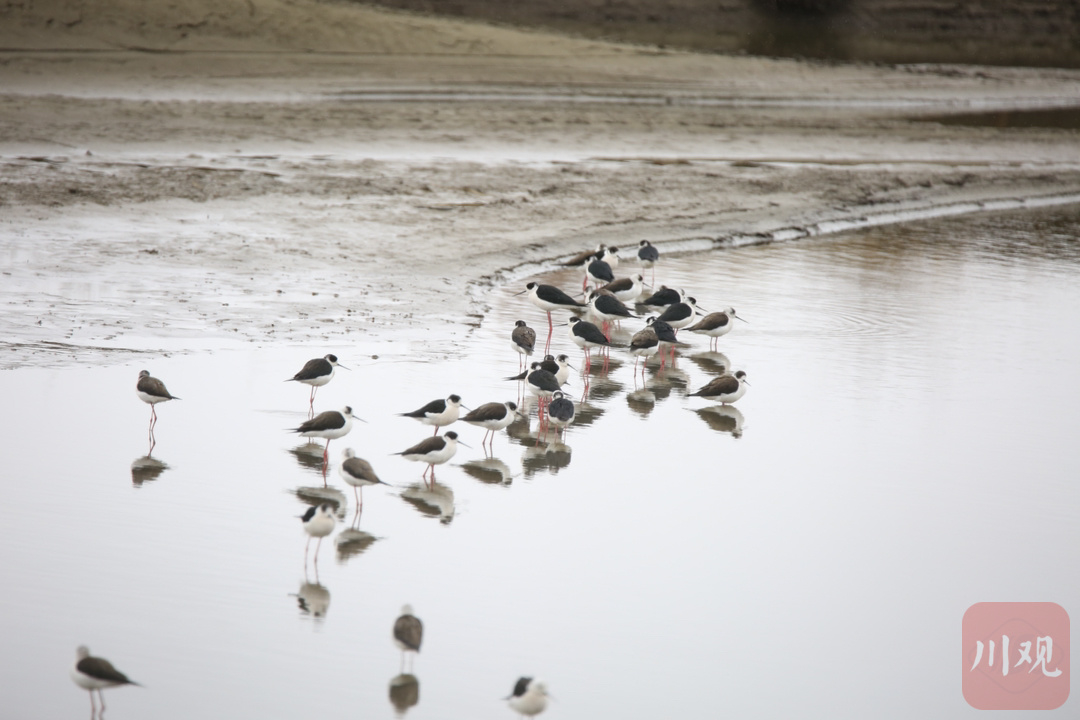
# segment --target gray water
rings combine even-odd
[[[528,278],[491,292],[492,311],[468,338],[469,357],[447,356],[439,342],[465,333],[434,319],[429,337],[348,347],[267,347],[164,357],[135,363],[0,372],[5,497],[0,513],[0,561],[4,570],[0,717],[86,717],[89,700],[67,678],[76,645],[85,643],[146,687],[106,691],[110,718],[395,717],[390,690],[400,666],[389,632],[402,603],[411,602],[427,631],[409,686],[395,693],[410,718],[511,718],[502,700],[520,674],[543,677],[555,698],[544,718],[764,717],[891,718],[967,716],[957,663],[961,616],[976,601],[1033,600],[1080,608],[1079,376],[1080,209],[1036,213],[969,216],[790,243],[662,259],[656,281],[687,288],[708,311],[732,305],[750,321],[720,340],[719,356],[699,337],[674,366],[634,383],[632,358],[616,352],[606,375],[596,365],[578,421],[559,443],[498,435],[492,460],[483,460],[480,429],[456,425],[468,447],[439,469],[436,493],[419,488],[422,467],[391,455],[431,434],[427,427],[396,415],[456,391],[469,406],[517,396],[509,333],[517,317],[545,330],[544,316],[515,294]],[[351,405],[367,422],[331,445],[330,495],[344,501],[338,528],[306,571],[299,515],[324,484],[315,449],[285,431],[306,418],[307,387],[284,382],[308,359],[330,351],[351,367],[318,393],[316,410]],[[336,473],[345,446],[368,459],[393,488],[369,488],[356,530],[352,491]],[[747,370],[752,386],[732,411],[688,395],[722,366]],[[148,408],[133,395],[137,372],[145,366],[183,400],[160,405],[153,460],[146,460]],[[569,289],[581,281],[575,269],[541,275]],[[557,327],[552,350],[581,357]],[[578,372],[569,386],[577,402],[585,392]]]

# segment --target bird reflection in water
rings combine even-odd
[[[724,353],[715,351],[708,351],[693,354],[688,356],[691,361],[708,374],[713,375],[720,375],[729,372],[732,366],[730,359]]]
[[[572,450],[569,446],[561,442],[552,442],[532,447],[526,447],[522,457],[522,464],[525,476],[530,477],[540,472],[548,472],[555,474],[570,464]]]
[[[575,428],[587,427],[593,425],[599,417],[603,415],[605,410],[599,406],[586,401],[576,403],[575,407],[574,424]]]
[[[331,505],[335,516],[340,520],[344,520],[347,503],[347,498],[343,492],[335,488],[328,488],[307,486],[297,488],[292,492],[306,508],[312,505],[327,504]]]
[[[744,417],[741,411],[732,405],[716,405],[694,410],[712,429],[718,432],[731,434],[735,438],[741,437],[743,433]]]
[[[414,484],[405,488],[401,494],[402,499],[414,507],[423,515],[430,517],[437,517],[442,524],[447,525],[452,522],[455,512],[454,494],[452,489],[448,486],[433,482],[430,486],[423,484]]]
[[[655,395],[658,400],[666,399],[673,389],[682,390],[684,395],[689,388],[689,373],[669,363],[666,367],[657,370],[651,379],[645,384]]]
[[[484,483],[489,484],[507,485],[511,484],[513,475],[511,468],[503,461],[493,456],[489,456],[481,460],[472,460],[462,464],[462,468],[467,474]]]
[[[646,387],[637,389],[627,394],[626,398],[629,409],[642,417],[646,417],[651,413],[655,406],[656,402],[656,395]]]
[[[535,438],[531,430],[531,417],[519,417],[506,428],[507,434],[511,439],[519,444],[524,444]],[[528,413],[528,407],[523,407],[523,412]]]
[[[611,378],[610,373],[624,365],[622,361],[611,359],[607,367],[599,369],[594,368],[582,398],[583,402],[590,399],[601,401],[609,399],[624,389],[624,384]]]
[[[301,468],[317,474],[323,481],[325,488],[327,485],[327,475],[329,468],[329,463],[323,461],[324,448],[320,443],[312,442],[306,442],[288,450],[296,459]]]
[[[306,577],[297,594],[293,595],[297,600],[299,608],[304,615],[309,616],[320,622],[325,619],[330,603],[330,592],[325,586],[321,585],[316,576],[316,582],[312,583]]]
[[[133,485],[137,487],[141,487],[143,483],[157,480],[170,466],[165,462],[147,455],[134,460],[131,466],[131,476]]]
[[[389,699],[394,708],[396,717],[402,718],[409,709],[418,704],[419,700],[420,687],[418,678],[411,674],[404,673],[396,676],[389,681]]]
[[[362,554],[370,548],[379,538],[369,533],[360,530],[356,527],[350,527],[339,532],[334,541],[337,554],[338,563],[343,564],[348,560]]]

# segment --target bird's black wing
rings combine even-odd
[[[321,431],[339,429],[345,426],[346,420],[342,413],[335,411],[325,411],[314,418],[303,423],[299,427],[295,432],[302,432]]]
[[[430,414],[440,414],[446,410],[446,401],[443,399],[439,399],[430,402],[418,410],[408,413],[403,413],[400,415],[416,418],[423,418]]]
[[[139,377],[137,384],[137,390],[153,397],[159,397],[169,399],[177,399],[169,393],[165,386],[159,379],[149,376]]]
[[[527,691],[528,687],[532,680],[532,677],[521,677],[515,684],[512,694],[512,697],[522,697]]]
[[[109,661],[102,658],[92,657],[86,657],[79,661],[76,666],[79,672],[96,679],[119,684],[135,684],[127,676],[115,669]]]
[[[503,419],[506,415],[507,409],[503,403],[492,402],[483,404],[471,411],[461,419],[466,422],[474,422],[495,421]]]
[[[537,297],[543,301],[555,304],[577,307],[582,307],[583,305],[560,289],[551,285],[540,285],[537,289]]]
[[[354,457],[345,459],[342,465],[344,470],[353,477],[376,483],[383,483],[375,473],[371,465],[365,459]]]
[[[446,442],[443,436],[433,436],[427,438],[419,443],[398,454],[401,455],[426,455],[430,453],[439,451],[445,448]]]
[[[595,324],[584,321],[574,323],[573,333],[588,342],[600,345],[609,345],[609,342],[602,332]]]
[[[560,386],[555,375],[548,371],[540,369],[531,372],[528,378],[529,383],[544,391],[553,392],[559,390]]]
[[[712,380],[695,393],[689,394],[692,396],[703,396],[707,397],[733,393],[737,391],[739,387],[739,380],[732,375],[723,375]]]
[[[316,358],[308,361],[300,371],[295,374],[292,380],[299,381],[315,379],[330,374],[333,369],[331,364],[324,358]]]

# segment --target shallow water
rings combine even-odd
[[[1080,382],[1075,373],[1080,309],[1080,209],[1034,213],[969,216],[789,243],[662,259],[656,280],[689,289],[707,311],[733,304],[749,322],[720,340],[721,355],[707,353],[703,337],[670,368],[635,384],[632,359],[616,351],[606,374],[595,364],[587,399],[563,441],[538,445],[518,427],[495,438],[494,459],[483,459],[480,429],[456,425],[468,447],[440,469],[435,493],[419,488],[421,466],[390,456],[430,434],[426,426],[395,415],[456,391],[468,405],[515,398],[517,361],[507,339],[515,318],[543,330],[543,315],[517,296],[526,278],[492,291],[493,310],[469,339],[469,356],[447,355],[439,345],[461,331],[434,319],[430,336],[371,347],[267,347],[140,360],[137,364],[2,372],[5,475],[0,550],[6,580],[0,634],[4,639],[4,717],[85,717],[88,698],[66,678],[77,644],[85,643],[147,687],[106,692],[110,718],[269,717],[392,717],[414,699],[408,718],[512,717],[500,699],[522,673],[543,676],[556,699],[544,717],[953,717],[968,713],[955,666],[961,616],[970,604],[989,600],[1044,600],[1079,607],[1078,559]],[[318,392],[317,410],[350,404],[367,422],[332,444],[327,493],[315,449],[285,431],[306,417],[307,387],[283,382],[309,358],[328,351],[350,367]],[[342,521],[305,573],[300,512],[317,496],[343,500]],[[427,625],[413,678],[399,678],[399,654],[389,638],[392,622],[407,601]],[[369,488],[356,530],[352,490],[336,474],[342,448],[353,447],[395,488]],[[752,386],[732,410],[688,396],[723,365],[747,370]],[[184,400],[161,405],[152,460],[146,460],[148,408],[135,398],[132,385],[144,366]],[[568,289],[581,281],[577,269],[542,274]],[[552,347],[581,361],[559,326]],[[580,401],[584,384],[575,372],[570,391]]]

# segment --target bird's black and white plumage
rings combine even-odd
[[[666,322],[653,317],[647,319],[647,326],[652,329],[658,340],[660,351],[666,351],[667,348],[671,348],[672,362],[674,362],[674,349],[677,347],[689,347],[689,345],[678,340],[675,334],[675,330]],[[666,357],[662,355],[661,368],[666,361]]]
[[[655,282],[655,265],[659,258],[659,251],[647,240],[643,240],[639,243],[638,254],[639,265],[644,268],[652,268],[651,282]]]
[[[689,396],[703,397],[720,401],[723,405],[734,402],[745,394],[748,383],[746,379],[746,373],[740,370],[732,374],[724,374],[712,380],[696,392],[690,393]]]
[[[493,444],[494,433],[509,426],[519,414],[516,403],[509,401],[501,403],[495,402],[485,403],[474,409],[461,418],[463,422],[486,429],[482,445],[490,437]]]
[[[551,311],[557,309],[569,309],[585,306],[555,286],[529,282],[525,290],[516,294],[528,293],[529,300],[536,306],[546,312],[549,325],[548,343],[549,344],[553,326]]]
[[[698,322],[686,328],[688,332],[698,333],[710,337],[710,348],[717,339],[731,331],[735,319],[745,321],[737,315],[735,309],[729,307],[722,311],[710,313],[701,318]]]
[[[613,345],[605,336],[598,326],[592,323],[580,319],[572,316],[569,321],[570,327],[570,336],[573,342],[579,347],[587,351],[595,347],[611,347]]]
[[[652,310],[662,310],[668,306],[682,301],[686,294],[681,290],[672,289],[662,285],[657,291],[640,303]]]
[[[550,397],[555,392],[559,390],[560,385],[554,373],[542,368],[540,363],[534,362],[531,366],[530,371],[526,378],[526,386],[529,392],[541,399]]]
[[[158,379],[151,376],[147,370],[141,370],[136,385],[136,393],[139,398],[151,406],[151,414],[148,431],[151,453],[156,444],[154,430],[157,420],[156,409],[155,407],[158,403],[180,398],[170,394],[163,383]]]
[[[91,656],[87,646],[79,646],[76,652],[76,661],[71,670],[72,680],[80,687],[88,691],[90,695],[93,717],[95,710],[93,691],[97,690],[101,703],[101,710],[105,710],[105,703],[101,691],[106,688],[116,687],[126,685],[140,685],[116,669],[107,659]]]
[[[306,437],[315,437],[329,440],[342,437],[350,431],[355,417],[350,406],[346,406],[341,410],[325,411],[311,419],[304,422],[292,431]]]
[[[334,376],[336,367],[346,368],[338,363],[337,355],[328,354],[322,358],[317,358],[307,361],[300,371],[290,378],[286,382],[296,381],[311,386],[311,390],[309,398],[309,408],[313,414],[313,402],[318,388],[330,382]]]
[[[429,437],[404,451],[395,454],[400,455],[408,460],[427,463],[429,467],[425,470],[424,477],[430,472],[434,484],[434,466],[449,461],[456,453],[459,442],[457,432],[450,431],[441,436],[436,435]]]
[[[325,503],[320,505],[312,506],[300,517],[303,528],[308,536],[305,546],[305,574],[307,566],[309,546],[312,538],[318,538],[315,560],[316,571],[318,566],[318,556],[322,539],[331,533],[335,527],[336,519],[331,505]]]
[[[587,298],[591,314],[605,322],[611,322],[626,318],[635,317],[625,305],[613,295],[605,294],[593,291],[589,294]]]
[[[647,240],[640,240],[639,247],[637,252],[638,260],[642,267],[652,267],[659,258],[659,251]]]
[[[598,253],[599,257],[613,269],[617,268],[619,266],[620,258],[618,254],[620,248],[614,246],[604,248]]]
[[[344,436],[351,431],[355,417],[350,406],[346,406],[340,411],[325,411],[311,419],[306,421],[291,431],[305,437],[326,439],[326,445],[324,449],[324,464],[328,459],[328,449],[330,441]]]
[[[511,334],[512,346],[514,350],[524,357],[531,356],[535,347],[536,335],[535,331],[527,326],[525,320],[516,320],[515,327]]]
[[[461,397],[453,393],[445,399],[434,400],[414,411],[400,414],[401,416],[415,418],[426,424],[435,426],[435,434],[439,428],[453,423],[458,419],[461,406]]]
[[[672,327],[666,322],[654,317],[651,317],[646,320],[648,327],[652,329],[660,343],[684,347],[688,347],[688,345],[678,340]]]
[[[342,365],[339,365],[337,355],[328,354],[323,357],[309,360],[294,376],[285,382],[294,381],[315,387],[319,387],[328,383],[334,377],[336,367],[346,368]]]
[[[586,266],[586,275],[583,284],[583,290],[590,281],[597,287],[605,285],[615,280],[614,273],[610,264],[604,260],[600,259],[603,255],[599,255]]]
[[[333,514],[331,505],[325,504],[310,506],[306,512],[300,517],[304,530],[309,536],[320,538],[330,534],[333,530],[336,520]]]
[[[532,717],[540,713],[547,707],[547,690],[545,682],[529,677],[521,677],[515,684],[511,695],[505,698],[511,708],[523,716]]]
[[[660,349],[659,340],[656,332],[652,324],[648,324],[645,328],[634,334],[631,340],[629,348],[630,352],[635,356],[635,373],[637,358],[643,358],[646,364],[648,359],[657,353]],[[642,372],[644,373],[644,362]]]
[[[528,293],[530,301],[539,308],[548,312],[555,309],[566,308],[584,307],[584,305],[573,298],[560,289],[552,285],[541,284],[534,282],[528,282],[524,292]]]
[[[343,456],[339,471],[342,478],[346,483],[354,487],[354,495],[356,499],[358,511],[362,506],[363,502],[360,492],[364,486],[379,484],[388,485],[378,477],[369,462],[356,456],[352,448],[346,448],[343,452]]]
[[[542,361],[531,363],[529,368],[515,376],[508,377],[503,379],[508,381],[513,380],[521,381],[526,379],[529,373],[532,372],[534,366],[537,365],[542,368],[553,374],[557,373],[559,369],[559,365],[556,361],[554,356],[549,354],[545,356]]]
[[[575,404],[561,392],[555,392],[546,410],[549,422],[559,428],[565,428],[573,421],[575,413]]]
[[[666,308],[662,314],[658,317],[658,320],[668,323],[672,328],[677,330],[690,324],[695,320],[697,308],[695,298],[691,297],[687,297],[685,301],[674,303]]]
[[[569,364],[569,357],[565,354],[561,354],[555,358],[556,369],[553,373],[560,386],[566,384],[569,378],[570,370],[574,368]],[[545,369],[550,369],[545,366]]]
[[[600,288],[599,292],[609,292],[618,300],[623,303],[635,301],[641,294],[644,285],[643,276],[639,274],[628,277],[618,279]]]
[[[561,354],[557,357],[550,355],[546,355],[543,361],[539,361],[539,367],[549,372],[555,376],[560,385],[565,384],[568,380],[570,371],[572,367],[569,363],[569,358],[566,354]],[[511,381],[521,381],[526,380],[528,375],[533,371],[533,365],[538,363],[533,363],[529,368],[517,375],[504,378],[504,380]]]
[[[158,379],[151,376],[147,370],[142,370],[139,374],[136,386],[137,396],[142,400],[152,406],[158,403],[181,398],[171,395],[164,384]]]

